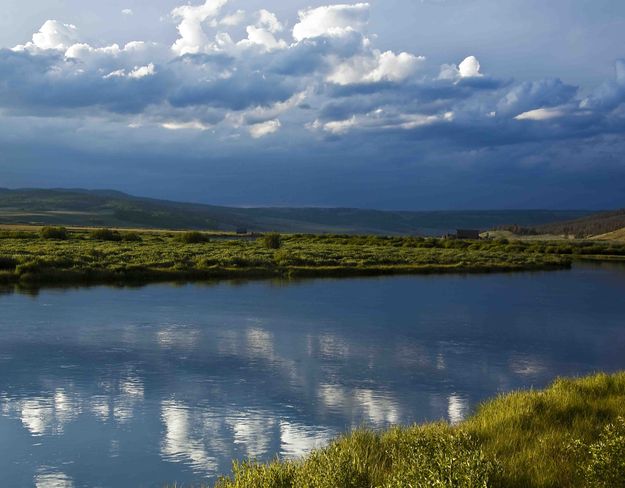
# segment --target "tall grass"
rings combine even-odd
[[[340,488],[461,487],[466,488],[489,487],[502,488],[625,487],[625,372],[612,375],[602,374],[580,379],[560,379],[544,391],[525,391],[506,394],[483,404],[471,418],[456,426],[440,423],[393,428],[383,433],[359,430],[338,439],[325,448],[314,451],[299,461],[276,461],[265,464],[250,462],[235,463],[232,475],[219,480],[215,488]]]
[[[449,486],[486,487],[497,471],[497,465],[486,458],[475,440],[466,433],[443,424],[435,424],[424,427],[404,429],[395,428],[381,434],[365,430],[356,431],[337,440],[327,447],[313,452],[301,461],[288,461],[265,464],[250,462],[234,463],[232,477],[219,479],[216,488],[250,488],[254,487],[281,488],[307,487],[312,488],[363,488],[376,487],[385,488]]]

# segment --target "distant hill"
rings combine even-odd
[[[621,241],[625,241],[625,227],[605,234],[596,235],[591,238],[597,240],[604,240]]]
[[[139,197],[111,190],[57,189],[0,189],[0,224],[50,224],[59,225],[221,230],[228,232],[242,227],[252,231],[308,232],[315,233],[410,234],[437,235],[459,228],[468,228],[485,230],[506,224],[530,227],[587,216],[592,212],[581,210],[554,211],[550,210],[421,211],[385,211],[345,208],[240,208],[178,202]]]
[[[607,234],[625,228],[625,209],[619,209],[619,210],[597,213],[579,218],[560,222],[550,223],[534,227],[538,232],[542,233],[560,235],[571,235],[582,238]]]

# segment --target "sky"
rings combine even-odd
[[[388,209],[588,208],[593,210],[625,206],[625,2],[614,0],[380,0],[352,3],[305,0],[191,0],[110,0],[103,2],[68,0],[3,0],[0,21],[0,187],[61,187],[110,188],[151,197],[239,206],[339,206]]]

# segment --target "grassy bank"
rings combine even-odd
[[[142,233],[107,230],[71,230],[45,227],[36,231],[16,230],[0,230],[0,282],[35,286],[46,284],[142,283],[157,281],[290,277],[354,276],[456,272],[475,273],[566,268],[575,256],[625,256],[625,246],[606,243],[547,243],[541,242],[521,243],[502,240],[482,241],[443,240],[431,238],[317,235],[286,235],[270,246],[264,238],[239,238],[197,233],[151,232]]]
[[[393,428],[382,433],[360,430],[347,435],[297,461],[277,461],[267,464],[243,463],[235,464],[232,477],[220,479],[216,488],[328,488],[472,487],[530,488],[535,487],[624,487],[625,480],[625,372],[613,375],[602,374],[576,380],[560,379],[544,391],[517,392],[501,396],[482,405],[472,417],[456,427],[442,423]]]

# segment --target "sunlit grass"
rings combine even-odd
[[[625,255],[625,246],[608,243],[533,242],[481,241],[466,241],[411,237],[311,235],[270,235],[266,238],[222,238],[198,232],[178,233],[164,231],[138,234],[105,229],[80,231],[51,228],[44,232],[0,231],[0,280],[4,282],[27,283],[83,283],[178,280],[249,277],[350,276],[421,273],[510,271],[548,269],[568,267],[572,256],[589,256],[606,258]]]
[[[251,462],[235,463],[232,475],[217,482],[217,488],[314,488],[487,487],[508,488],[559,487],[625,487],[625,399],[625,372],[613,375],[602,374],[575,380],[561,379],[545,390],[516,392],[500,396],[482,405],[470,419],[456,426],[440,423],[393,428],[383,433],[359,430],[345,436],[297,461],[276,461],[265,464]]]

